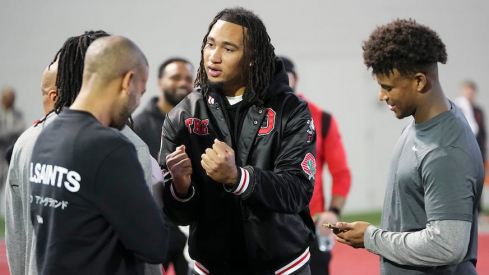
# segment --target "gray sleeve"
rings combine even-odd
[[[142,146],[136,147],[138,159],[143,169],[145,181],[150,190],[151,194],[152,192],[152,183],[153,173],[151,159],[151,155],[150,155],[148,147],[146,145]]]
[[[460,148],[444,146],[432,151],[424,158],[419,171],[422,179],[424,192],[424,201],[427,221],[444,220],[460,220],[472,222],[474,202],[476,201],[476,188],[479,174],[477,170],[478,165],[464,152]]]
[[[125,126],[120,132],[129,139],[136,149],[137,155],[139,162],[142,167],[145,181],[151,193],[152,193],[152,170],[151,157],[148,146],[144,142],[132,129],[127,126]]]
[[[471,222],[456,220],[444,220],[440,221],[430,221],[424,230],[413,232],[391,232],[382,230],[370,225],[366,231],[364,237],[364,243],[365,247],[368,251],[381,256],[401,265],[422,266],[432,266],[451,265],[460,263],[463,259],[467,252],[470,236]]]
[[[19,185],[11,185],[10,182],[11,174],[10,171],[7,177],[7,183],[5,187],[6,202],[5,225],[5,238],[8,264],[12,274],[24,274],[24,265],[26,252],[25,249],[26,245],[25,232],[26,230],[22,212],[23,208],[20,193],[20,189]]]

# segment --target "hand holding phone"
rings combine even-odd
[[[335,226],[337,225],[330,223],[323,223],[323,225],[322,223],[323,227],[333,229],[339,229],[339,228]]]
[[[323,223],[322,225],[323,227],[333,229],[333,231],[335,234],[341,232],[345,232],[349,230],[342,229],[338,227],[334,224],[330,223]]]

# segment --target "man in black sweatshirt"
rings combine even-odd
[[[126,38],[113,36],[98,39],[91,44],[86,53],[82,87],[79,94],[70,109],[65,108],[60,114],[40,135],[35,145],[31,162],[30,182],[32,187],[31,206],[31,217],[37,238],[37,262],[39,274],[144,274],[144,262],[162,263],[166,255],[167,229],[161,211],[154,201],[145,183],[143,172],[138,160],[134,146],[117,130],[122,128],[133,111],[139,105],[140,97],[144,93],[148,74],[148,64],[146,58],[136,44]]]

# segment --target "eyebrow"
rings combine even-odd
[[[225,41],[221,42],[225,45],[231,46],[237,49],[241,48],[237,45],[231,42]],[[214,38],[209,36],[207,39],[212,41],[215,42],[215,39]]]

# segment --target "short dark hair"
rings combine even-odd
[[[87,31],[81,35],[68,38],[65,42],[60,50],[56,54],[50,65],[52,65],[58,58],[58,70],[56,80],[56,87],[57,99],[54,106],[54,110],[57,114],[61,111],[62,107],[69,106],[73,103],[81,88],[83,75],[85,54],[90,44],[97,39],[101,37],[110,36],[104,31],[98,30],[100,31]]]
[[[462,85],[463,86],[467,86],[471,88],[475,91],[477,90],[477,85],[474,81],[470,80],[465,80]]]
[[[438,62],[445,64],[447,60],[447,55],[445,45],[435,31],[424,25],[418,24],[414,19],[397,19],[389,24],[377,27],[372,33],[367,41],[364,41],[362,46],[364,62],[367,68],[372,68],[372,73],[388,75],[396,69],[404,76],[421,72],[426,73],[427,70]]]
[[[173,57],[166,60],[159,66],[158,73],[158,78],[161,78],[167,65],[168,65],[175,62],[182,62],[188,64],[192,67],[193,67],[192,63],[185,59],[180,57]]]
[[[279,56],[279,57],[282,61],[283,65],[284,63],[284,68],[287,73],[291,73],[295,76],[297,76],[295,66],[291,59],[285,56]]]
[[[245,76],[246,85],[243,98],[255,103],[262,104],[271,79],[275,71],[275,55],[274,48],[265,26],[259,17],[252,12],[241,7],[225,9],[217,14],[209,26],[208,31],[203,40],[201,51],[201,59],[195,82],[195,87],[200,86],[205,95],[209,90],[208,81],[203,57],[204,49],[206,45],[208,36],[214,25],[218,20],[222,20],[239,25],[243,27],[243,37],[244,53],[241,65],[243,72],[248,72]],[[248,28],[246,33],[244,28]]]

